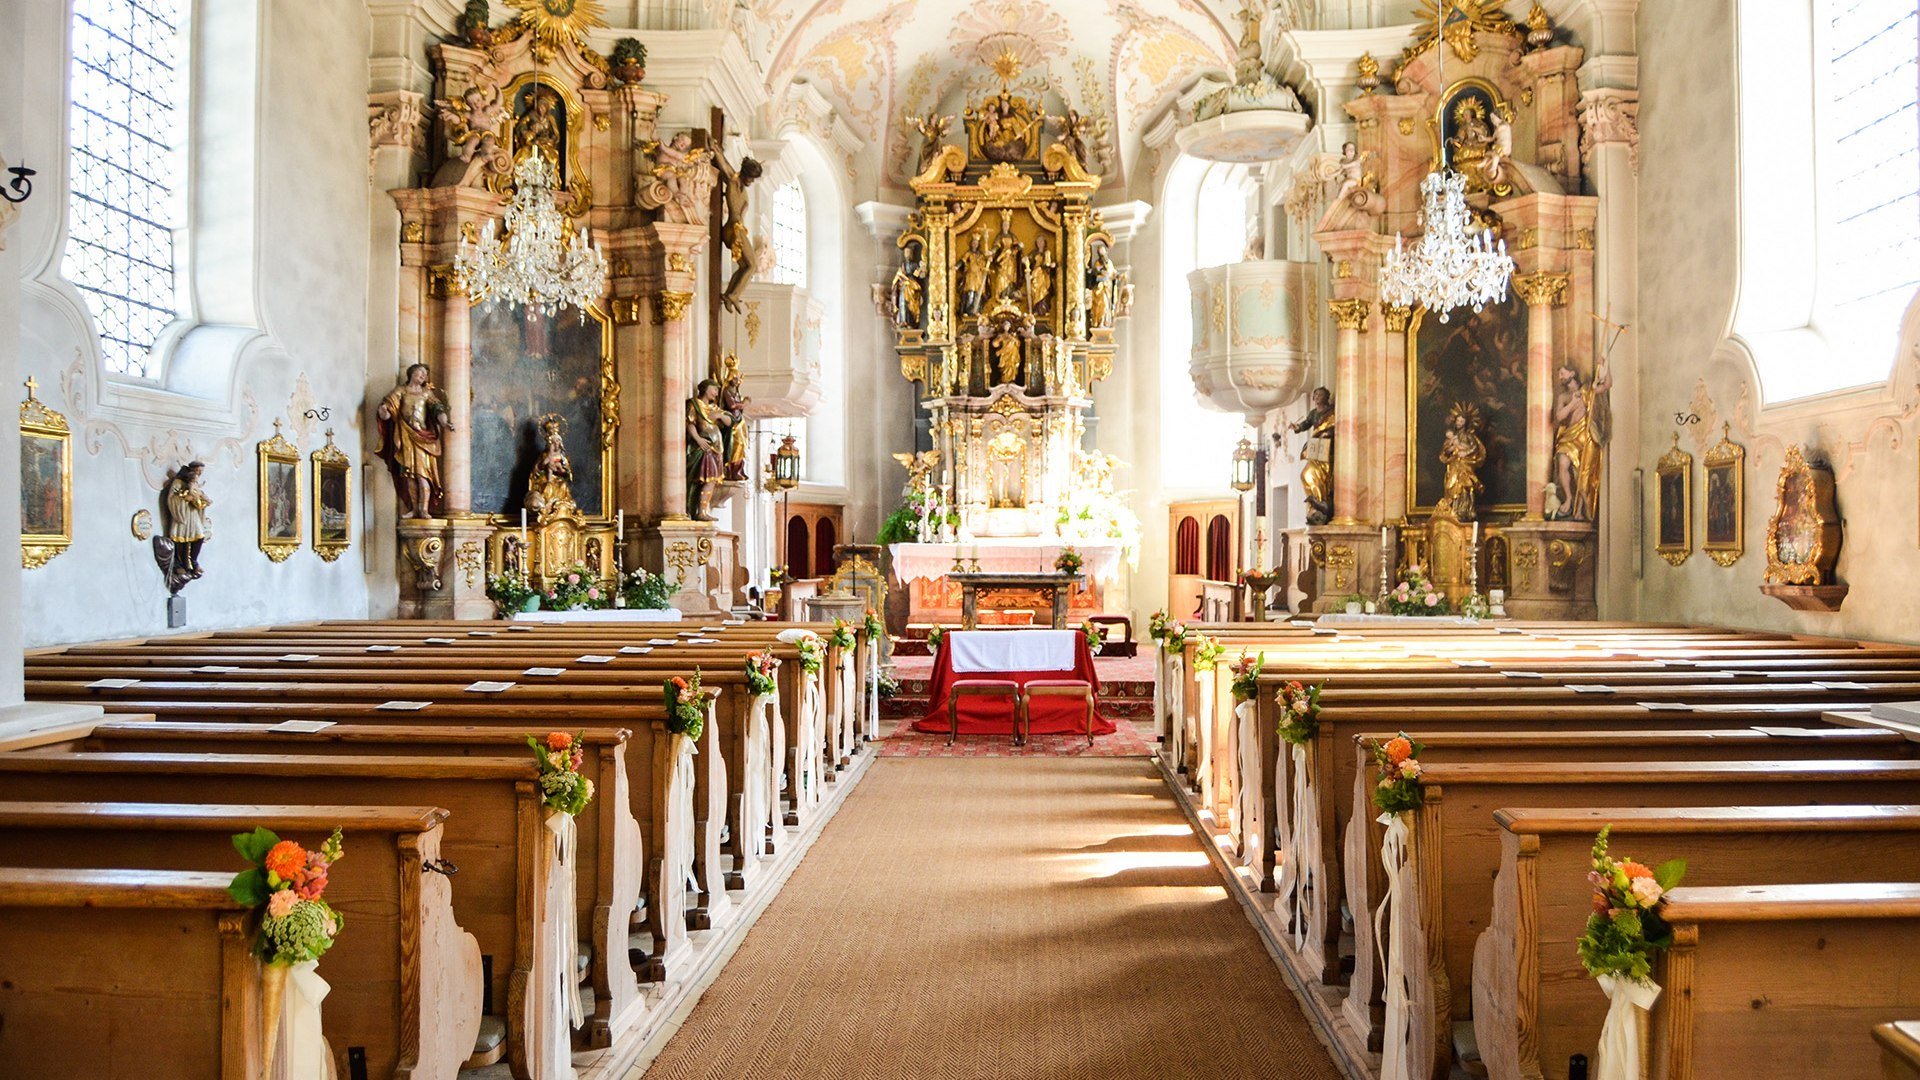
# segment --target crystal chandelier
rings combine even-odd
[[[537,309],[545,316],[572,305],[581,315],[606,292],[609,265],[599,244],[592,242],[585,227],[574,237],[555,199],[555,172],[537,147],[520,160],[514,170],[514,192],[504,212],[505,237],[500,239],[496,221],[490,220],[482,227],[477,244],[462,240],[455,259],[455,272],[472,302],[487,304],[501,301]]]
[[[1514,265],[1502,241],[1493,241],[1490,229],[1468,235],[1471,218],[1465,198],[1466,177],[1450,168],[1433,170],[1421,183],[1423,208],[1420,215],[1423,231],[1410,250],[1402,235],[1397,235],[1394,249],[1386,254],[1381,273],[1381,299],[1394,306],[1421,306],[1448,322],[1450,310],[1469,304],[1477,313],[1489,302],[1503,301]]]

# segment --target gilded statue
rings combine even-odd
[[[564,442],[566,420],[557,414],[547,414],[538,420],[543,449],[531,472],[525,504],[527,509],[542,520],[549,515],[577,514],[578,510],[570,487],[574,478]]]
[[[719,383],[709,378],[701,381],[686,406],[686,478],[688,511],[698,520],[715,521],[711,507],[714,486],[725,478],[725,430],[732,421],[719,401],[721,388]]]
[[[1051,118],[1059,130],[1062,143],[1082,168],[1091,170],[1091,142],[1096,134],[1096,125],[1093,118],[1085,115],[1072,108],[1068,108],[1064,115]]]
[[[907,125],[922,136],[923,141],[913,173],[918,175],[927,169],[942,146],[948,129],[954,118],[950,115],[940,115],[936,110],[923,116],[907,115],[906,120]]]
[[[895,271],[892,281],[890,301],[892,317],[897,327],[904,329],[921,329],[924,325],[925,269],[920,256],[921,246],[917,240],[907,244],[901,267]]]
[[[1319,386],[1310,393],[1308,413],[1288,429],[1293,432],[1307,434],[1299,454],[1302,461],[1301,484],[1307,508],[1307,520],[1310,525],[1325,525],[1332,519],[1332,469],[1334,448],[1335,410],[1332,395],[1327,387]]]
[[[156,560],[165,575],[170,594],[178,594],[185,584],[204,575],[199,556],[203,545],[211,534],[210,500],[201,483],[205,463],[195,460],[180,467],[167,481],[163,489],[162,508],[165,520],[162,535],[155,536],[153,542]]]
[[[565,174],[565,163],[561,141],[563,128],[559,112],[561,105],[558,93],[550,87],[535,83],[526,111],[515,116],[514,124],[516,159],[523,157],[531,150],[538,150],[553,167],[557,176]]]
[[[406,517],[418,519],[432,518],[436,502],[444,502],[440,466],[444,435],[452,431],[446,398],[430,381],[426,364],[410,365],[403,382],[388,394],[376,411],[380,440],[376,453],[386,461],[394,477],[397,493],[407,510]]]
[[[973,131],[981,157],[991,162],[1013,162],[1032,157],[1035,152],[1034,142],[1043,118],[1028,100],[1016,97],[1004,87],[977,109],[969,108],[966,112],[966,120]]]
[[[648,171],[654,180],[641,190],[641,204],[650,209],[658,209],[667,222],[681,224],[704,224],[710,214],[708,197],[717,174],[710,162],[708,149],[695,147],[690,132],[681,131],[665,142],[648,141],[641,144],[641,150],[651,161]]]
[[[1036,237],[1034,251],[1024,257],[1022,272],[1027,285],[1026,294],[1028,310],[1037,317],[1043,317],[1051,313],[1055,272],[1058,265],[1057,260],[1049,247],[1046,234],[1042,233]]]
[[[1447,432],[1443,438],[1439,456],[1444,468],[1442,505],[1460,522],[1471,522],[1477,517],[1477,501],[1484,487],[1477,473],[1487,457],[1486,447],[1478,432],[1481,424],[1478,408],[1464,403],[1455,405],[1449,415]]]
[[[1089,245],[1088,261],[1085,273],[1085,282],[1088,294],[1089,328],[1109,328],[1113,325],[1116,272],[1111,257],[1104,244]]]
[[[730,351],[724,355],[720,400],[721,407],[727,418],[724,434],[725,455],[724,476],[727,481],[747,481],[747,452],[750,432],[745,407],[749,400],[744,391],[744,385],[737,354]]]
[[[978,315],[982,309],[988,277],[988,257],[985,247],[985,235],[977,230],[971,234],[968,247],[957,259],[957,276],[960,286],[960,315]]]
[[[1019,337],[1011,333],[1004,333],[993,339],[993,385],[1017,384],[1021,382],[1020,375],[1022,343]]]
[[[1597,366],[1593,384],[1583,387],[1573,366],[1563,364],[1557,373],[1558,387],[1554,406],[1555,438],[1553,456],[1553,478],[1558,487],[1561,504],[1556,518],[1587,521],[1596,520],[1599,486],[1603,464],[1603,447],[1610,433],[1610,372],[1603,361]]]
[[[511,171],[511,165],[500,145],[500,126],[506,114],[499,86],[488,81],[469,86],[457,100],[441,99],[434,103],[447,132],[447,162],[435,178],[435,185],[477,186],[487,172],[503,176]]]
[[[1017,300],[1020,288],[1021,270],[1024,254],[1022,246],[1009,229],[1003,229],[996,242],[991,259],[988,283],[988,295],[993,302]]]
[[[736,170],[721,154],[714,154],[713,161],[720,174],[726,212],[721,237],[734,263],[733,271],[720,297],[722,305],[730,312],[741,311],[741,297],[748,282],[758,270],[756,249],[745,219],[748,207],[748,189],[762,174],[763,168],[755,158],[744,157]]]

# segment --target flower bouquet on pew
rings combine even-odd
[[[926,640],[929,651],[929,655],[937,657],[940,648],[946,633],[944,627],[936,624],[929,629],[926,636]]]
[[[1319,700],[1324,683],[1306,684],[1296,680],[1289,682],[1276,692],[1275,700],[1280,709],[1280,718],[1277,725],[1278,735],[1289,745],[1303,745],[1311,742],[1317,732],[1318,724]]]
[[[1445,593],[1435,588],[1424,576],[1422,567],[1417,564],[1409,567],[1407,575],[1386,597],[1386,605],[1391,614],[1404,616],[1440,616],[1448,613]]]
[[[232,836],[233,848],[253,867],[234,876],[227,891],[239,903],[253,908],[260,921],[252,950],[264,963],[262,999],[264,1074],[271,1074],[287,985],[294,965],[314,965],[330,948],[345,923],[343,917],[323,900],[331,865],[343,858],[342,832],[338,827],[316,852],[262,827]],[[312,1023],[317,1027],[317,995]]]
[[[667,728],[672,733],[686,736],[690,740],[697,742],[702,734],[709,706],[718,695],[717,691],[703,688],[701,684],[701,671],[697,667],[691,679],[675,675],[666,683],[664,689],[668,713]]]
[[[794,642],[799,655],[800,663],[803,671],[809,674],[817,674],[823,667],[826,649],[818,635],[809,633]]]
[[[1167,625],[1165,640],[1167,648],[1172,652],[1178,653],[1183,652],[1189,630],[1183,620],[1175,620]]]
[[[1054,562],[1054,569],[1058,572],[1066,574],[1080,574],[1084,565],[1084,558],[1070,545],[1063,550]]]
[[[1195,657],[1195,671],[1213,671],[1224,653],[1224,647],[1218,639],[1203,635],[1199,635],[1197,642]]]
[[[583,737],[562,732],[551,732],[542,739],[533,735],[526,736],[527,744],[535,751],[539,766],[539,784],[544,805],[550,809],[570,815],[578,815],[588,805],[594,794],[593,781],[579,771],[584,761]]]
[[[884,621],[875,609],[869,608],[865,611],[863,629],[870,643],[877,644],[886,634]]]
[[[1235,703],[1252,701],[1257,693],[1257,681],[1262,669],[1264,661],[1264,654],[1248,654],[1244,652],[1231,666],[1232,677],[1231,688]]]
[[[1649,1011],[1661,990],[1652,980],[1654,954],[1672,945],[1672,931],[1661,915],[1667,892],[1679,884],[1687,867],[1684,860],[1674,858],[1653,869],[1630,859],[1616,859],[1609,853],[1610,824],[1599,831],[1593,847],[1589,882],[1594,886],[1593,909],[1577,947],[1582,964],[1611,1000],[1598,1041],[1594,1075],[1601,1079],[1639,1075],[1648,1043]]]
[[[1420,779],[1423,771],[1418,756],[1423,747],[1403,732],[1384,742],[1368,740],[1368,749],[1381,774],[1372,794],[1373,804],[1385,813],[1396,814],[1415,810],[1424,803],[1424,795]]]
[[[749,689],[756,696],[771,694],[776,691],[776,675],[779,665],[779,660],[771,654],[756,651],[748,654],[744,661],[745,673]]]
[[[1101,626],[1089,619],[1082,622],[1080,629],[1086,640],[1090,653],[1094,656],[1100,656],[1105,643],[1105,634]]]
[[[831,632],[827,636],[828,644],[838,649],[852,649],[856,642],[854,632],[850,623],[843,619],[835,618]]]
[[[1150,639],[1160,644],[1164,644],[1168,637],[1170,622],[1164,610],[1155,610],[1150,617],[1149,628]]]

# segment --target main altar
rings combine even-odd
[[[887,296],[903,376],[916,384],[916,446],[897,456],[908,469],[907,505],[915,517],[916,542],[893,545],[895,575],[909,588],[909,622],[954,622],[960,616],[961,588],[949,575],[985,552],[1001,573],[1050,573],[1065,546],[1101,548],[1100,566],[1074,587],[1067,602],[1074,615],[1100,612],[1103,589],[1116,582],[1120,552],[1132,548],[1139,527],[1113,489],[1114,458],[1082,449],[1092,409],[1091,386],[1113,371],[1114,321],[1126,296],[1100,214],[1089,206],[1101,179],[1088,171],[1087,120],[1072,111],[1049,117],[1041,99],[1019,94],[1020,57],[1005,51],[991,64],[1000,88],[970,103],[963,113],[964,139],[958,146],[943,139],[953,117],[930,114],[909,122],[926,140],[912,185],[917,203],[898,242],[903,258]],[[984,601],[1006,613],[1050,614],[1050,599],[1001,590]]]

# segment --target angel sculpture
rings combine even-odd
[[[905,123],[924,138],[914,171],[915,175],[925,172],[942,147],[946,133],[954,118],[950,115],[941,115],[936,112],[930,112],[924,116],[907,115]]]
[[[511,168],[499,139],[499,130],[506,114],[500,88],[491,82],[483,81],[467,88],[457,100],[441,99],[434,103],[447,132],[448,160],[436,177],[436,185],[475,186],[484,171],[506,174]]]
[[[1059,128],[1062,142],[1082,168],[1090,168],[1090,144],[1095,134],[1095,122],[1093,118],[1080,113],[1075,109],[1069,108],[1064,115],[1050,118]]]

